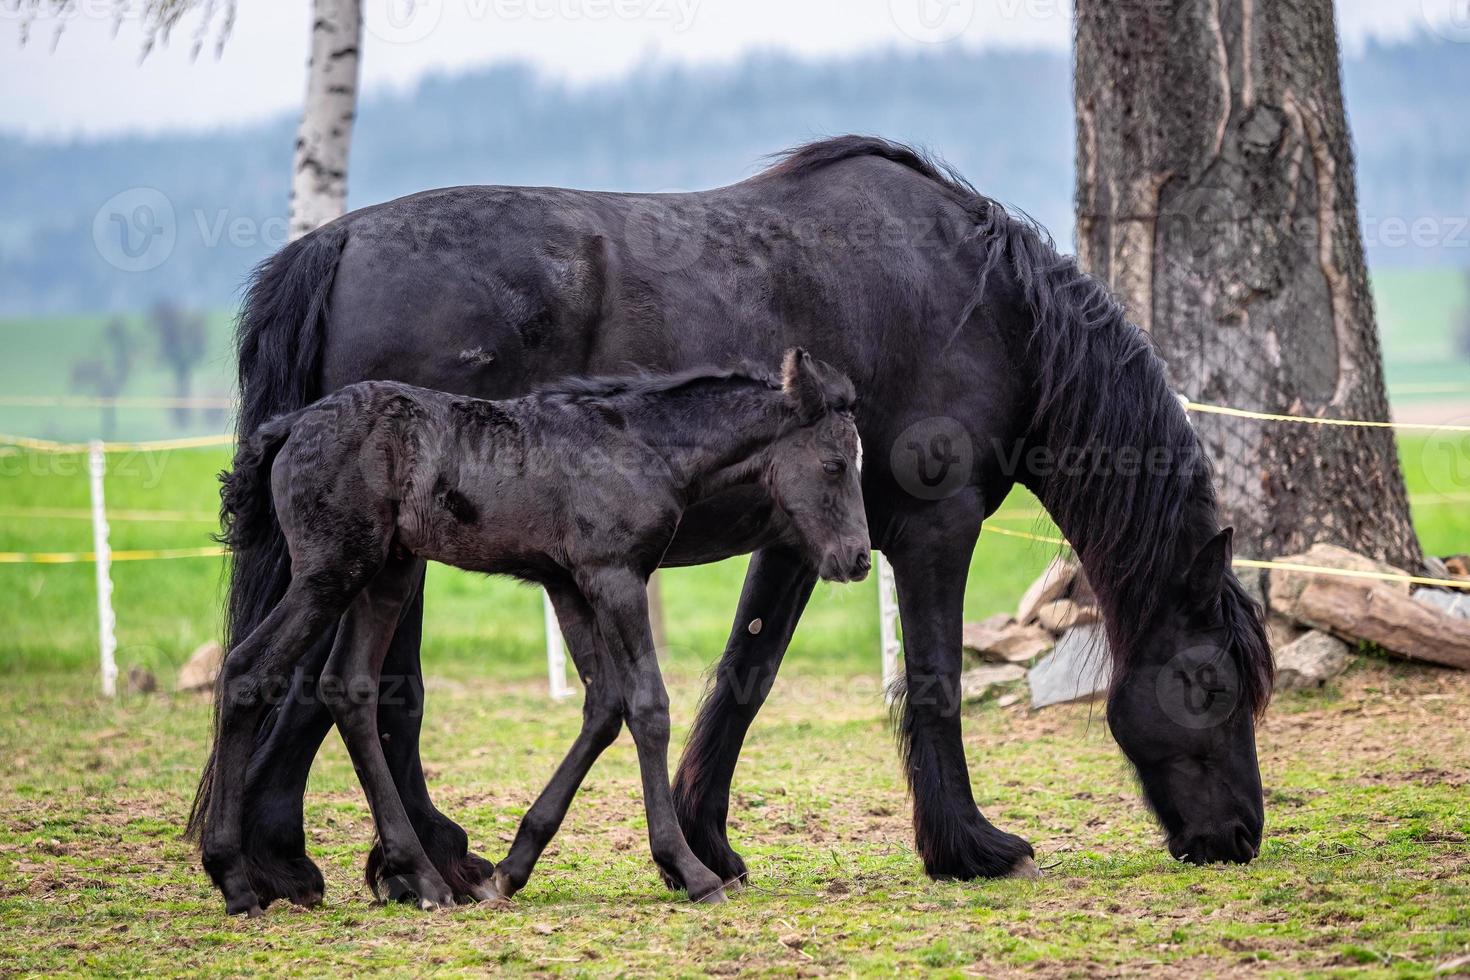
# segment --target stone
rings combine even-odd
[[[1100,624],[1087,624],[1072,628],[1062,635],[1053,651],[1034,666],[1028,674],[1032,708],[1089,699],[1107,690],[1111,674],[1111,656],[1104,632]]]
[[[962,646],[983,661],[991,663],[1028,663],[1052,648],[1054,642],[1050,633],[1038,627],[1018,624],[1004,614],[998,614],[980,622],[965,624],[962,635]]]
[[[1277,651],[1275,689],[1281,691],[1320,688],[1347,669],[1351,650],[1346,643],[1328,634],[1314,630],[1304,634],[1298,639]]]
[[[1025,624],[1032,622],[1039,606],[1065,596],[1072,583],[1077,571],[1077,565],[1057,556],[1039,578],[1035,580],[1022,597],[1015,618],[1018,623]]]
[[[1296,642],[1307,632],[1307,628],[1296,621],[1280,614],[1281,613],[1266,613],[1266,641],[1270,646],[1272,650],[1279,650]]]
[[[177,690],[184,691],[207,690],[213,687],[223,659],[223,651],[219,642],[211,640],[197,647],[180,670],[177,681]]]
[[[988,664],[962,672],[960,679],[961,698],[966,702],[973,702],[982,700],[995,690],[1026,678],[1027,672],[1022,666],[1011,664]]]
[[[1074,626],[1097,622],[1101,615],[1095,606],[1084,606],[1071,599],[1059,599],[1044,604],[1037,609],[1037,619],[1039,627],[1054,634],[1059,634]]]
[[[1273,568],[1269,577],[1269,610],[1292,617],[1292,610],[1303,591],[1310,582],[1330,579],[1338,581],[1377,582],[1406,596],[1410,588],[1408,583],[1289,571]],[[1276,561],[1341,569],[1407,575],[1402,569],[1366,557],[1334,545],[1316,544],[1304,553],[1280,557]]]
[[[1457,591],[1449,589],[1422,588],[1413,593],[1414,600],[1435,609],[1444,614],[1462,619],[1470,619],[1470,591]]]
[[[1470,669],[1470,620],[1449,615],[1385,583],[1317,575],[1297,597],[1291,613],[1297,620],[1351,642],[1367,640],[1390,652],[1415,660],[1461,669]]]
[[[129,667],[127,675],[127,691],[131,694],[151,694],[157,690],[157,681],[153,673],[145,668],[135,665]]]
[[[1266,587],[1268,578],[1264,569],[1242,567],[1234,569],[1237,579],[1248,596],[1254,601],[1265,607],[1267,603]]]
[[[1470,579],[1470,556],[1464,555],[1446,556],[1443,561],[1451,577]]]

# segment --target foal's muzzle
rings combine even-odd
[[[825,580],[839,582],[858,582],[865,579],[871,567],[871,557],[869,551],[865,548],[843,557],[835,553],[827,555],[818,574]]]

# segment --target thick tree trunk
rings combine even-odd
[[[347,166],[356,104],[361,27],[361,0],[313,0],[311,48],[306,98],[297,138],[291,190],[289,226],[292,241],[345,213]]]
[[[1388,419],[1380,350],[1359,229],[1352,150],[1342,100],[1332,0],[1151,0],[1135,3],[1076,0],[1076,71],[1078,252],[1083,266],[1109,282],[1168,359],[1173,386],[1191,399],[1264,412],[1371,420]],[[1237,553],[1263,557],[1299,551],[1316,542],[1331,542],[1413,570],[1422,564],[1391,431],[1270,422],[1197,414],[1192,418],[1215,464],[1225,518],[1237,528]]]

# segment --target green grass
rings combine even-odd
[[[430,915],[372,904],[359,879],[371,823],[339,741],[332,737],[312,777],[307,815],[310,848],[329,880],[327,904],[310,912],[274,906],[262,921],[227,920],[178,830],[205,745],[208,710],[200,697],[130,697],[102,704],[77,674],[31,684],[0,718],[8,765],[0,774],[0,940],[13,973],[469,971],[564,973],[891,973],[933,968],[951,973],[1077,975],[1154,970],[1173,975],[1356,970],[1371,976],[1424,977],[1470,950],[1470,819],[1463,804],[1470,777],[1470,685],[1462,678],[1372,663],[1357,668],[1333,694],[1278,701],[1258,740],[1268,795],[1268,829],[1261,858],[1249,867],[1191,868],[1169,860],[1098,715],[1081,705],[1032,714],[988,705],[966,712],[966,737],[976,795],[994,821],[1033,840],[1047,873],[1041,882],[933,883],[923,877],[910,843],[908,810],[878,692],[793,660],[746,745],[731,807],[731,838],[752,864],[755,886],[719,908],[692,907],[662,889],[646,853],[634,753],[626,735],[604,755],[529,885],[508,909],[474,907]],[[547,704],[538,686],[469,679],[433,683],[423,745],[437,802],[464,823],[477,848],[496,858],[504,853],[519,817],[576,731],[578,707]],[[677,667],[669,671],[677,731],[691,719],[698,677]]]
[[[1470,275],[1463,269],[1430,268],[1381,270],[1373,273],[1372,282],[1381,343],[1384,351],[1386,379],[1397,401],[1444,398],[1455,390],[1462,401],[1470,398],[1470,366],[1454,338],[1470,321]]]
[[[626,736],[604,756],[529,886],[508,911],[474,907],[432,916],[371,905],[358,877],[372,826],[339,741],[333,736],[313,774],[307,815],[311,850],[329,879],[328,905],[311,913],[274,907],[262,922],[227,921],[179,830],[205,746],[209,712],[203,698],[171,694],[174,671],[194,646],[217,635],[222,558],[115,563],[120,664],[153,670],[165,693],[98,699],[93,567],[0,563],[0,672],[7,683],[0,733],[0,941],[6,973],[384,971],[903,973],[1090,975],[1153,970],[1167,975],[1326,972],[1417,977],[1470,953],[1470,765],[1470,678],[1365,659],[1329,692],[1278,698],[1259,736],[1270,811],[1263,857],[1248,868],[1189,869],[1168,860],[1098,711],[1079,705],[1035,714],[990,703],[966,711],[965,734],[976,796],[997,824],[1031,838],[1049,875],[1040,883],[939,884],[924,879],[912,850],[909,811],[877,687],[875,584],[818,587],[770,702],[751,732],[731,804],[731,838],[751,862],[757,887],[718,909],[691,909],[661,889],[646,853],[634,753]],[[425,662],[430,689],[423,750],[437,802],[466,826],[477,849],[496,859],[577,728],[578,705],[547,702],[539,593],[438,567],[430,571]],[[114,550],[208,545],[222,449],[111,457],[107,488]],[[0,452],[0,552],[87,551],[92,546],[81,457]],[[677,733],[688,728],[704,671],[725,643],[745,564],[741,560],[663,573],[671,647],[666,664]],[[1426,434],[1399,442],[1421,541],[1432,555],[1470,551],[1470,486],[1462,443]],[[1438,382],[1413,364],[1448,363],[1442,327],[1462,291],[1441,274],[1377,277],[1391,379]],[[96,331],[82,323],[0,327],[0,391],[59,394],[68,362]],[[965,612],[970,619],[1008,608],[1056,549],[991,533],[973,558]],[[95,431],[79,413],[0,409],[0,431],[73,439]],[[1028,496],[1017,492],[992,527],[1049,532]],[[130,438],[174,435],[164,412],[127,416]]]
[[[179,830],[205,746],[209,712],[202,697],[169,694],[97,698],[91,565],[0,565],[1,665],[9,691],[0,726],[0,940],[12,972],[487,970],[526,972],[903,972],[1091,974],[1152,968],[1176,974],[1355,970],[1367,975],[1424,976],[1470,951],[1470,820],[1464,805],[1470,769],[1470,678],[1365,660],[1331,693],[1279,699],[1259,738],[1271,810],[1263,857],[1249,868],[1192,869],[1168,861],[1099,713],[1082,705],[1034,714],[990,703],[967,711],[965,732],[975,790],[994,821],[1033,840],[1049,876],[1040,883],[943,884],[926,881],[912,852],[908,811],[878,688],[874,585],[819,588],[738,771],[730,831],[756,872],[756,887],[721,909],[692,909],[661,889],[646,854],[634,754],[626,737],[599,764],[535,877],[510,910],[471,908],[434,916],[372,905],[358,878],[371,824],[340,743],[333,737],[313,775],[308,811],[311,848],[329,878],[328,906],[310,913],[277,907],[261,922],[226,921]],[[503,854],[517,821],[577,729],[578,707],[545,701],[539,596],[532,590],[436,567],[430,576],[425,662],[431,688],[423,748],[436,798],[492,859]],[[168,693],[176,665],[194,645],[215,635],[222,561],[195,559],[115,564],[121,665],[152,668]],[[113,458],[107,484],[116,549],[190,547],[205,543],[222,451]],[[21,454],[0,457],[0,551],[87,550],[88,521],[54,514],[85,512],[87,484],[76,457]],[[744,562],[668,572],[664,586],[673,646],[667,664],[677,732],[691,720],[703,670],[724,644]],[[1464,551],[1470,543],[1470,510],[1449,497],[1455,474],[1428,439],[1401,443],[1418,525],[1430,552]],[[966,611],[971,618],[1008,607],[1053,553],[1050,547],[991,534],[975,553]],[[172,512],[170,521],[121,520],[138,512]],[[1017,495],[1002,513],[1024,513],[1034,504]],[[1027,517],[999,526],[1036,528]]]

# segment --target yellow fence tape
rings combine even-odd
[[[1403,430],[1470,432],[1470,425],[1419,423],[1408,423],[1301,416],[1251,411],[1197,402],[1186,399],[1180,399],[1188,411],[1258,420],[1335,426],[1381,428]]]
[[[222,556],[228,552],[222,545],[196,548],[148,550],[114,550],[110,555],[112,562],[126,561],[159,560]],[[96,561],[96,552],[70,552],[36,553],[0,552],[0,564],[70,564],[91,563]]]
[[[104,453],[134,452],[152,452],[232,445],[236,439],[231,433],[169,440],[130,442],[103,442]],[[35,452],[66,454],[71,453],[84,453],[89,451],[89,443],[66,443],[0,433],[0,448],[10,446]]]
[[[1449,579],[1339,568],[1281,561],[1237,558],[1232,563],[1238,567],[1282,570],[1342,577],[1401,582],[1420,585],[1466,590],[1470,590],[1470,581],[1459,579]],[[983,533],[993,534],[1054,545],[1064,546],[1068,544],[1063,538],[989,526],[985,526]]]

